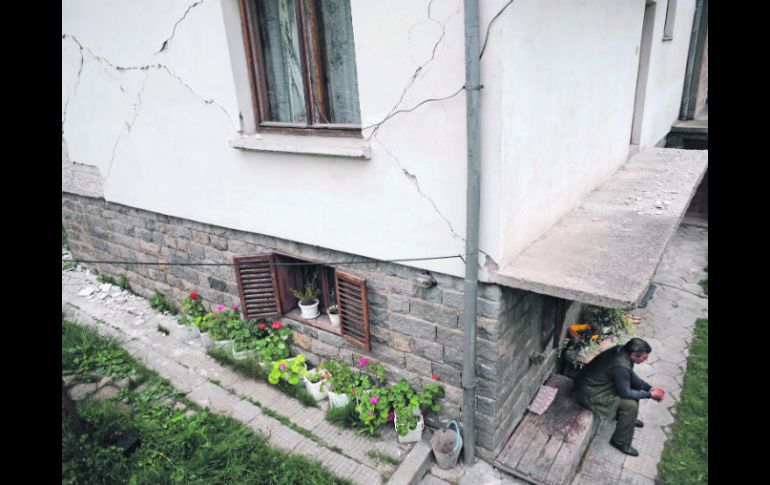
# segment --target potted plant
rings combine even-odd
[[[391,399],[395,413],[394,423],[399,443],[413,442],[421,439],[424,428],[423,412],[437,412],[441,409],[437,400],[444,395],[443,388],[435,383],[427,384],[421,393],[416,393],[405,379],[401,379],[398,383],[391,388]],[[437,379],[436,374],[432,378]]]
[[[321,368],[315,368],[305,372],[303,375],[303,380],[306,388],[316,401],[319,401],[327,397],[327,392],[326,385],[330,376],[329,372],[325,369]]]
[[[257,354],[256,345],[256,333],[253,328],[255,322],[245,321],[242,327],[234,332],[233,336],[234,340],[233,351],[233,358],[237,360],[255,359]]]
[[[302,314],[302,318],[311,319],[317,318],[319,314],[318,309],[319,302],[318,298],[320,291],[316,285],[316,274],[314,273],[305,279],[304,291],[301,292],[295,289],[290,290],[293,296],[299,300],[298,304]]]
[[[283,380],[292,385],[298,384],[303,373],[306,372],[305,355],[301,354],[291,359],[281,359],[274,362],[272,369],[268,377],[268,381],[272,384],[278,384],[279,380]]]
[[[215,349],[220,349],[231,353],[235,340],[233,338],[237,331],[243,327],[243,322],[237,312],[222,305],[218,305],[215,312],[211,312],[205,316],[203,320],[206,321],[205,327],[208,331],[209,337],[212,341],[210,346]]]
[[[350,398],[349,394],[353,388],[354,382],[354,377],[348,366],[343,362],[332,360],[323,365],[329,371],[330,375],[326,386],[330,404],[330,406],[335,408],[340,407],[344,407],[350,403]]]
[[[362,429],[358,432],[367,432],[373,436],[378,428],[390,420],[390,390],[384,386],[367,389],[364,393],[359,395],[358,402],[355,407]]]
[[[179,325],[196,325],[196,321],[200,324],[200,321],[206,313],[203,303],[202,297],[198,293],[192,292],[179,303],[182,309],[182,313],[177,320]]]
[[[255,344],[261,367],[266,372],[270,372],[273,367],[273,363],[278,360],[287,358],[289,355],[288,343],[287,342],[291,334],[291,330],[284,328],[280,322],[274,321],[269,327],[263,323],[258,324],[258,332],[262,331],[266,332],[265,336],[256,340]]]
[[[327,309],[327,313],[329,317],[331,324],[336,327],[340,327],[340,318],[338,306],[334,304]]]

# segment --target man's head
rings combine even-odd
[[[641,363],[647,360],[649,354],[652,350],[650,345],[642,339],[636,337],[629,340],[623,347],[623,350],[630,355],[629,356],[634,363]]]

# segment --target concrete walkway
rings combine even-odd
[[[401,481],[419,480],[429,465],[430,447],[426,442],[399,446],[394,429],[375,439],[333,425],[324,419],[329,400],[320,401],[316,407],[306,407],[269,384],[243,376],[222,365],[208,355],[201,345],[200,338],[176,323],[176,317],[160,314],[151,308],[147,299],[135,296],[112,285],[98,283],[95,276],[88,271],[70,270],[62,272],[62,309],[64,317],[95,329],[102,335],[116,338],[119,344],[142,363],[168,380],[190,400],[215,412],[233,417],[266,437],[271,445],[288,452],[319,460],[332,473],[362,485],[380,484],[390,478]],[[102,383],[82,385],[72,391],[73,398],[79,399],[93,393],[97,395],[115,393],[102,379]],[[265,413],[267,409],[288,419],[294,424],[312,433],[312,438],[300,433]],[[374,460],[368,455],[371,451],[397,459],[401,462],[398,466],[379,460]],[[169,336],[159,332],[159,325],[169,330]]]

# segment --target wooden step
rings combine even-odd
[[[563,375],[553,374],[546,384],[557,388],[558,392],[551,406],[540,416],[528,411],[494,462],[494,466],[537,485],[568,485],[574,476],[582,456],[598,426],[598,419],[594,417],[593,413],[577,402],[572,395],[574,385],[573,380]]]

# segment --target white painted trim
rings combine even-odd
[[[240,128],[242,133],[256,133],[256,114],[253,109],[252,96],[249,80],[249,73],[245,48],[238,0],[221,0],[222,13],[228,46],[231,67],[233,72],[234,87],[239,111]]]
[[[242,135],[230,141],[230,146],[234,148],[257,151],[286,153],[305,154],[351,158],[367,160],[371,158],[371,147],[367,140],[360,138],[277,134],[269,133],[259,133],[261,134]]]

